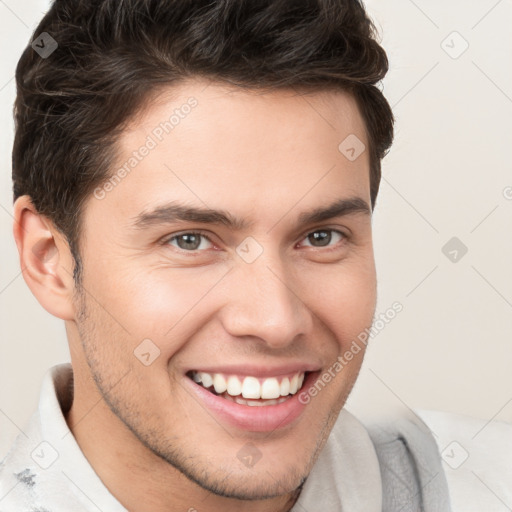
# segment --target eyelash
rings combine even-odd
[[[334,250],[336,249],[338,245],[348,241],[349,237],[347,234],[339,230],[331,228],[321,228],[306,233],[301,239],[301,241],[307,238],[314,233],[323,232],[329,232],[341,235],[342,240],[335,244],[322,247],[306,246],[315,249],[321,249],[325,251]],[[179,233],[166,238],[162,241],[162,245],[168,245],[172,241],[184,235],[197,235],[202,237],[209,241],[211,244],[215,245],[214,243],[208,235],[200,231],[184,231],[186,232]],[[206,251],[198,249],[188,250],[173,246],[174,248],[183,253],[193,253]]]

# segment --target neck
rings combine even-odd
[[[192,512],[246,512],[289,512],[300,494],[300,488],[293,493],[268,499],[249,501],[230,498],[216,495],[190,480],[177,469],[148,449],[124,424],[111,410],[99,394],[93,397],[83,392],[81,383],[75,381],[73,403],[66,416],[66,421],[80,448],[93,468],[109,491],[124,507],[132,512],[151,510],[155,512],[167,512],[171,510],[180,510]]]

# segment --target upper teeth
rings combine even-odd
[[[304,378],[304,372],[298,372],[290,378],[286,377],[279,382],[278,378],[270,377],[272,378],[261,379],[251,376],[247,376],[241,381],[239,377],[235,375],[225,376],[219,373],[211,374],[204,372],[193,372],[192,377],[195,382],[200,383],[206,388],[213,386],[217,394],[226,392],[232,396],[237,396],[241,395],[245,398],[250,399],[273,399],[292,394],[296,394],[303,384]]]

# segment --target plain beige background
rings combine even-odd
[[[382,182],[373,223],[379,285],[377,315],[386,311],[398,300],[404,309],[373,337],[361,375],[348,404],[355,414],[379,411],[400,403],[413,408],[434,409],[512,422],[512,66],[511,1],[371,0],[366,3],[378,26],[391,63],[390,73],[383,86],[397,118],[395,145],[384,161]],[[69,359],[63,323],[47,314],[32,297],[21,276],[12,234],[10,163],[13,134],[11,110],[15,92],[13,76],[17,60],[49,3],[42,0],[0,0],[1,65],[0,82],[1,135],[0,140],[0,232],[1,254],[0,277],[0,459],[36,406],[42,377],[50,366]],[[454,246],[443,247],[455,236]],[[463,256],[462,243],[468,250]]]

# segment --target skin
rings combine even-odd
[[[292,361],[307,361],[326,371],[360,333],[371,325],[376,306],[376,280],[371,228],[371,213],[357,212],[310,224],[299,223],[299,214],[341,199],[358,197],[370,205],[368,150],[351,162],[337,148],[349,134],[355,134],[368,147],[364,124],[353,98],[340,90],[300,94],[290,90],[259,93],[201,81],[192,81],[161,91],[121,135],[118,144],[119,167],[173,109],[194,97],[198,105],[119,183],[100,200],[92,195],[85,203],[80,248],[83,266],[82,290],[77,290],[72,277],[73,261],[66,241],[48,219],[38,215],[27,196],[16,200],[14,231],[26,282],[45,309],[65,321],[74,372],[74,402],[65,419],[83,452],[111,493],[130,511],[266,511],[289,511],[357,378],[364,354],[362,349],[308,405],[296,421],[272,432],[252,432],[224,424],[185,389],[185,370],[209,365],[250,364],[277,366]],[[134,227],[136,217],[170,201],[224,210],[252,224],[241,231],[221,224],[178,221]],[[151,339],[161,354],[147,367],[133,354],[143,339]],[[246,263],[235,250],[250,235],[264,251],[253,263]],[[180,249],[179,240],[170,236],[193,230],[207,235],[197,250]],[[252,468],[244,466],[236,455],[248,441],[257,447],[262,457]],[[341,231],[347,238],[332,232],[327,246],[317,245],[309,234],[329,229]]]

